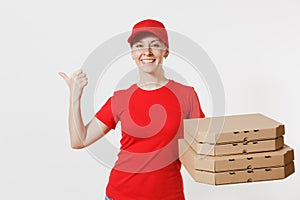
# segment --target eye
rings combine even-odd
[[[141,44],[136,44],[135,46],[136,48],[140,48],[144,46]]]
[[[160,47],[160,44],[156,43],[154,43],[150,46],[157,48]]]

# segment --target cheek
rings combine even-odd
[[[159,60],[163,60],[163,56],[164,58],[163,54],[159,54],[155,57]]]
[[[158,51],[154,53],[157,58],[163,58],[165,54],[165,51]]]
[[[139,58],[139,53],[135,51],[133,51],[132,53],[131,51],[131,56],[133,60],[135,60]]]

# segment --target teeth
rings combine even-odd
[[[147,63],[151,63],[155,61],[155,59],[150,59],[152,60],[146,59],[148,60],[141,60],[142,62]]]

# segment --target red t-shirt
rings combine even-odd
[[[95,115],[96,117],[110,128],[115,129],[117,122],[121,122],[122,135],[120,152],[118,154],[118,159],[111,171],[108,184],[106,190],[106,195],[115,200],[151,200],[155,199],[172,200],[184,200],[183,185],[182,179],[180,171],[181,167],[181,163],[178,158],[178,139],[183,137],[183,119],[190,118],[200,118],[205,117],[203,113],[196,93],[192,87],[181,84],[170,79],[167,84],[155,90],[143,90],[135,84],[125,90],[120,90],[115,92]]]

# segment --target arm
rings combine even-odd
[[[194,89],[193,87],[190,92],[189,100],[190,110],[189,114],[189,118],[205,118],[205,115],[203,111],[202,110],[198,96],[195,90]]]
[[[80,105],[83,88],[87,85],[87,79],[86,74],[83,73],[82,70],[78,70],[69,78],[65,73],[61,72],[58,75],[62,76],[67,83],[69,87],[70,91],[70,95],[69,118],[69,130],[71,146],[74,149],[80,149],[85,147],[93,143],[105,135],[110,129],[110,128],[101,122],[101,121],[94,117],[87,125],[84,125],[82,118]]]
[[[71,147],[74,149],[80,149],[85,147],[88,146],[104,136],[105,134],[111,130],[111,129],[95,117],[86,125],[84,125],[82,118],[80,104],[80,102],[74,102],[73,104],[71,100],[70,102],[69,119],[69,128]]]

